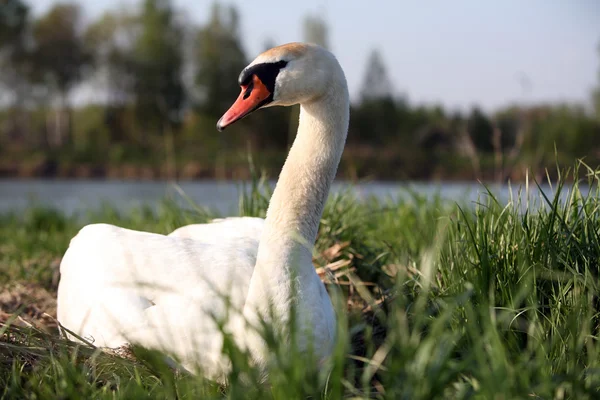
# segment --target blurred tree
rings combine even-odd
[[[361,101],[380,99],[393,98],[393,86],[391,80],[388,75],[382,56],[378,50],[374,49],[370,54],[368,60],[364,79],[360,93]]]
[[[11,92],[14,97],[15,103],[19,103],[20,98],[18,89],[23,80],[28,74],[25,73],[30,64],[30,58],[28,42],[29,14],[28,6],[20,0],[5,0],[0,10],[0,82]]]
[[[137,22],[136,16],[124,11],[119,13],[113,12],[107,12],[94,22],[88,26],[84,35],[85,43],[93,58],[93,62],[95,67],[93,84],[103,96],[106,104],[103,109],[104,121],[111,142],[117,143],[130,139],[132,134],[131,123],[127,123],[124,119],[132,119],[127,111],[134,99],[134,91],[135,77],[133,53],[133,47],[136,38]]]
[[[305,42],[312,43],[316,44],[328,49],[329,48],[328,33],[328,28],[326,23],[324,19],[319,16],[308,15],[304,18],[303,25],[303,39]]]
[[[5,90],[0,90],[0,104],[14,107],[13,111],[9,116],[9,123],[4,125],[3,130],[7,137],[13,140],[24,139],[27,133],[27,118],[22,114],[22,109],[27,96],[29,83],[27,78],[30,74],[32,64],[30,58],[28,42],[29,20],[29,8],[22,0],[4,0],[0,8],[0,86]]]
[[[201,113],[211,117],[216,120],[227,110],[239,93],[240,89],[237,82],[237,77],[246,65],[246,60],[239,35],[239,14],[233,6],[225,7],[216,2],[212,6],[210,19],[206,25],[199,30],[197,37],[197,69],[195,82],[197,86],[197,99],[196,104],[198,109]]]
[[[56,88],[63,101],[66,101],[66,95],[73,85],[77,83],[82,76],[83,68],[89,60],[89,55],[86,51],[79,29],[81,25],[81,14],[79,6],[65,3],[55,5],[48,13],[35,22],[33,31],[35,43],[35,51],[34,56],[39,67],[43,72],[44,78],[48,84]]]
[[[485,152],[490,152],[494,150],[493,139],[494,128],[490,120],[478,107],[474,107],[471,112],[467,125],[468,132],[477,150]]]
[[[77,4],[58,3],[33,24],[33,36],[35,44],[33,55],[33,61],[36,65],[37,75],[50,91],[55,93],[60,108],[55,112],[54,127],[49,130],[48,143],[52,146],[59,146],[69,141],[70,125],[70,108],[68,97],[71,89],[79,82],[90,59],[83,42],[83,38],[79,29],[82,25],[80,8]]]
[[[195,103],[197,111],[206,118],[203,120],[208,131],[208,125],[212,131],[217,120],[231,105],[240,92],[237,79],[241,71],[246,65],[246,61],[241,42],[239,29],[240,23],[239,12],[232,6],[223,6],[218,2],[214,2],[211,7],[211,12],[209,22],[198,31],[196,57],[197,68],[195,77],[196,89],[196,98]],[[215,145],[218,149],[215,169],[218,177],[224,176],[227,167],[223,153],[234,144],[231,138],[227,140],[220,134]],[[241,127],[246,125],[241,123]]]
[[[582,157],[587,156],[595,150],[600,150],[600,130],[599,124],[587,115],[582,107],[565,104],[564,105],[535,107],[528,111],[528,117],[531,122],[531,133],[528,137],[526,144],[529,150],[537,150],[545,154],[548,159],[553,159],[555,147],[560,154],[570,154],[576,157]]]
[[[598,85],[593,92],[592,98],[592,102],[594,107],[595,114],[598,120],[600,121],[600,68],[598,68]],[[598,54],[600,57],[600,43],[599,41],[597,52],[598,50]]]
[[[399,123],[399,110],[405,106],[404,102],[398,100],[394,97],[393,88],[381,55],[378,50],[372,50],[367,61],[366,70],[360,93],[360,104],[354,110],[353,124],[356,128],[356,139],[363,143],[382,144],[387,143],[390,137],[394,136],[398,133]]]
[[[26,29],[28,20],[28,6],[21,0],[3,0],[2,5],[0,8],[0,48],[2,52],[13,50],[16,45],[21,43]]]
[[[522,114],[523,110],[522,108],[513,106],[503,110],[500,110],[492,116],[501,132],[501,145],[503,150],[512,150],[519,146],[523,139],[525,127],[525,121],[523,121]]]
[[[170,0],[145,0],[139,18],[139,34],[136,38],[133,47],[131,71],[134,78],[133,87],[136,104],[136,112],[142,131],[142,144],[146,144],[146,134],[152,131],[163,133],[177,125],[181,119],[181,113],[185,99],[185,93],[182,81],[182,51],[181,46],[182,30],[176,20]]]
[[[399,117],[398,108],[394,99],[390,97],[373,99],[367,99],[361,102],[358,106],[354,108],[351,114],[353,133],[351,140],[355,140],[361,143],[375,146],[387,144],[393,138],[398,139]]]
[[[132,100],[134,78],[132,51],[135,38],[136,23],[135,16],[125,13],[106,12],[97,20],[88,26],[84,36],[85,43],[93,59],[97,76],[102,82],[102,89],[106,92],[108,105],[121,105]]]

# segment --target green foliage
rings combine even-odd
[[[76,149],[83,153],[88,149],[94,149],[106,147],[112,137],[108,125],[104,124],[105,110],[97,106],[89,106],[80,109],[73,113],[72,117],[73,143]],[[87,154],[83,161],[92,162],[102,161],[104,154],[95,152],[96,154]]]
[[[360,92],[361,100],[364,101],[375,99],[383,99],[393,97],[394,91],[392,83],[387,73],[387,69],[383,60],[383,57],[378,50],[373,50],[370,54],[368,59],[363,85]]]
[[[598,85],[593,91],[592,96],[592,103],[594,108],[595,114],[597,119],[600,120],[600,69],[599,67],[597,75]],[[598,48],[598,54],[600,57],[600,43],[599,41]]]
[[[41,79],[51,88],[58,90],[62,96],[66,96],[67,91],[81,78],[84,65],[90,60],[80,35],[77,30],[81,23],[81,10],[76,4],[61,3],[56,5],[45,15],[33,24],[33,35],[35,42],[35,50],[32,57],[38,68]]]
[[[28,7],[22,0],[4,0],[2,6],[0,9],[0,48],[11,45],[19,41],[27,26]]]
[[[184,102],[184,90],[181,78],[183,58],[180,45],[182,36],[181,28],[177,25],[171,3],[167,0],[145,0],[143,4],[139,22],[141,32],[137,38],[133,47],[133,71],[135,75],[133,90],[136,100],[136,109],[144,131],[158,128],[159,133],[163,133],[161,129],[178,122],[180,112]]]
[[[485,152],[491,152],[493,149],[493,127],[491,122],[485,114],[479,108],[474,108],[469,118],[467,128],[473,142],[478,149]]]
[[[38,67],[32,62],[30,40],[30,14],[28,5],[20,0],[4,0],[0,7],[0,91],[4,93],[11,93],[13,97],[13,103],[18,106],[22,106],[26,99],[33,97],[29,94],[28,79],[34,76]],[[11,132],[9,128],[9,134],[19,129],[13,121],[16,113],[18,119],[19,110],[15,110],[2,119],[14,127]]]
[[[103,85],[110,103],[108,109],[122,107],[127,101],[132,92],[135,79],[134,65],[131,48],[136,34],[137,16],[127,12],[118,13],[109,11],[89,25],[83,35],[84,42],[93,58],[93,61],[97,74],[105,74]],[[111,130],[121,128],[118,126],[111,126]]]
[[[371,144],[378,147],[397,140],[411,140],[409,129],[404,129],[408,121],[402,118],[402,110],[404,106],[403,102],[390,97],[384,97],[380,98],[369,98],[362,101],[359,107],[355,107],[351,116],[351,129],[354,134],[350,140],[366,144]]]
[[[247,63],[243,50],[240,36],[240,18],[237,10],[232,6],[225,7],[216,2],[211,5],[210,18],[206,26],[200,29],[197,34],[196,62],[197,66],[195,80],[198,90],[196,103],[200,112],[216,120],[227,110],[239,93],[239,87],[237,81],[237,77]]]
[[[600,269],[600,172],[581,164],[573,171],[563,174],[551,191],[534,198],[525,186],[519,197],[504,205],[490,192],[483,191],[477,204],[451,204],[435,196],[428,198],[405,192],[398,200],[357,199],[349,192],[330,197],[322,219],[314,260],[318,267],[347,261],[347,269],[335,270],[337,284],[328,285],[339,313],[338,342],[331,363],[333,369],[329,375],[302,362],[293,345],[280,348],[273,343],[274,363],[269,386],[258,383],[245,355],[227,340],[224,345],[234,364],[230,385],[221,388],[201,378],[171,372],[156,354],[133,348],[138,361],[127,360],[35,330],[0,326],[0,387],[6,397],[181,398],[407,398],[414,399],[561,398],[596,399],[600,393],[600,357],[598,339],[600,316],[598,276]],[[21,280],[40,283],[54,290],[46,274],[49,259],[60,256],[82,223],[81,219],[67,218],[51,210],[33,208],[24,213],[1,216],[0,230],[2,282]],[[130,228],[165,233],[186,223],[207,221],[208,215],[202,208],[187,212],[166,201],[155,211],[144,207],[125,214],[110,208],[82,217],[87,221],[115,223]],[[241,201],[241,212],[248,215],[264,215],[269,195],[269,184],[255,180]],[[567,187],[564,178],[587,177]]]
[[[546,108],[542,107],[532,110],[529,120],[529,128],[526,133],[525,146],[534,149],[551,157],[555,147],[566,153],[581,157],[589,155],[591,150],[600,146],[600,125],[592,119],[586,116],[584,110],[579,107],[571,106],[561,106],[563,107]]]

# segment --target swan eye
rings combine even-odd
[[[243,98],[244,100],[248,98],[252,92],[252,91],[254,87],[254,82],[255,81],[251,80],[250,81],[245,88],[245,90]]]
[[[276,78],[279,73],[288,63],[287,61],[277,61],[279,62],[267,63],[261,63],[253,65],[243,70],[238,79],[239,86],[246,86],[251,84],[253,75],[256,75],[272,94],[274,90]]]

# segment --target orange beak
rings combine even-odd
[[[243,118],[270,101],[272,94],[260,79],[255,75],[253,75],[252,80],[249,84],[241,86],[241,92],[238,98],[225,114],[220,118],[217,124],[217,129],[220,131],[224,130],[226,127]]]

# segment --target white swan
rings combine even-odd
[[[332,53],[314,45],[293,43],[273,48],[258,56],[240,75],[241,95],[218,122],[217,128],[221,130],[259,108],[268,106],[302,104],[298,132],[273,193],[258,243],[255,237],[236,228],[235,220],[206,224],[204,229],[214,230],[201,241],[129,230],[105,224],[87,225],[74,237],[61,263],[61,278],[58,291],[58,320],[63,326],[103,347],[117,347],[131,342],[161,350],[172,356],[182,367],[192,372],[200,370],[209,378],[224,382],[231,365],[222,352],[223,335],[215,323],[215,318],[225,321],[224,327],[240,347],[248,350],[255,365],[263,370],[271,354],[259,335],[245,321],[256,324],[258,315],[272,323],[285,342],[291,309],[295,310],[299,329],[298,346],[323,361],[331,353],[335,335],[335,314],[329,297],[312,264],[312,253],[323,208],[345,144],[349,118],[349,97],[344,73]],[[222,294],[228,295],[229,304]]]

